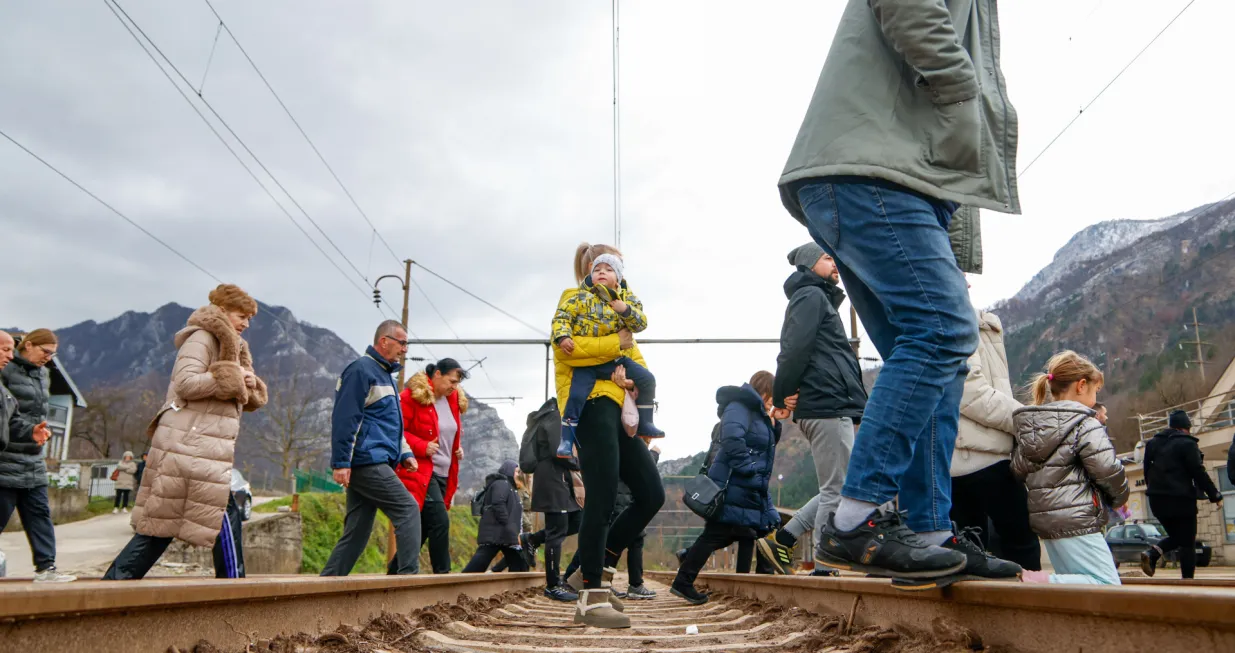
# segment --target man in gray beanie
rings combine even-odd
[[[814,242],[792,249],[787,258],[796,269],[785,282],[784,289],[789,302],[782,327],[773,396],[774,406],[793,410],[793,420],[810,443],[819,485],[819,493],[783,528],[757,542],[759,556],[777,573],[788,574],[793,562],[792,549],[798,538],[808,531],[814,531],[816,543],[820,541],[819,532],[839,503],[854,440],[855,425],[860,423],[867,397],[858,360],[850,345],[838,310],[845,299],[835,262]]]

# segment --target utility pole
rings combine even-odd
[[[1194,334],[1194,339],[1193,343],[1196,348],[1196,354],[1197,358],[1194,362],[1198,365],[1202,382],[1206,382],[1205,363],[1203,352],[1203,346],[1211,344],[1201,340],[1200,326],[1202,326],[1199,322],[1196,308],[1194,306],[1192,310],[1193,316],[1193,321],[1192,326]]]

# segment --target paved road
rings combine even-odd
[[[130,514],[105,514],[91,519],[56,526],[57,558],[57,567],[64,572],[88,575],[99,575],[132,537],[133,532],[129,524]],[[34,573],[30,550],[24,532],[7,532],[0,535],[0,548],[7,556],[7,577],[33,577]],[[274,497],[253,497],[254,505],[260,505]],[[275,513],[254,513],[251,520],[260,520]]]

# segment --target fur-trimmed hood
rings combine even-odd
[[[247,344],[231,325],[222,309],[211,304],[196,309],[188,319],[185,327],[176,334],[174,340],[175,346],[178,350],[197,330],[204,330],[211,334],[219,343],[219,361],[227,361],[239,363],[243,368],[253,370],[252,358]]]
[[[434,403],[433,389],[427,376],[424,372],[418,372],[409,379],[405,385],[410,391],[413,399],[423,406],[428,406]],[[470,401],[460,386],[456,389],[460,414],[467,412]]]

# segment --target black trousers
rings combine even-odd
[[[528,569],[521,550],[513,547],[493,544],[479,545],[470,561],[462,571],[462,573],[484,573],[496,555],[500,552],[507,563],[507,568],[513,572],[522,572]]]
[[[136,534],[119,554],[102,578],[106,580],[141,580],[160,558],[174,539],[170,537],[158,537]],[[243,554],[242,518],[233,496],[229,493],[228,503],[220,532],[216,539],[212,552],[216,578],[245,578]]]
[[[950,516],[960,530],[969,527],[981,529],[983,544],[996,556],[1016,563],[1026,570],[1041,571],[1041,550],[1039,540],[1029,525],[1028,496],[1024,485],[1015,478],[1010,469],[1010,461],[1002,461],[971,474],[952,478],[952,505]],[[988,527],[988,519],[997,535],[998,545],[992,543]]]
[[[754,548],[755,544],[754,539],[748,538],[738,540],[735,573],[750,573],[754,555]]]
[[[55,565],[56,549],[54,526],[51,515],[47,485],[33,488],[0,488],[0,532],[6,526],[14,511],[17,511],[21,519],[23,529],[32,552],[33,561],[36,571],[42,571]]]
[[[1173,497],[1149,495],[1150,509],[1166,531],[1168,536],[1156,544],[1165,553],[1177,549],[1182,578],[1187,579],[1194,579],[1196,563],[1195,540],[1196,542],[1198,508],[1196,499],[1182,497]]]
[[[579,534],[579,548],[584,588],[601,588],[603,566],[614,566],[621,555],[642,532],[664,503],[665,494],[661,478],[648,447],[639,439],[627,436],[621,429],[620,408],[616,402],[602,397],[586,402],[577,431],[580,463],[586,495],[586,502]],[[632,490],[632,502],[610,526],[609,519],[615,504],[619,478]]]
[[[421,514],[422,547],[427,541],[431,566],[433,574],[448,574],[451,569],[450,544],[450,521],[448,509],[444,501],[447,483],[446,478],[433,474],[428,485],[426,496]]]
[[[529,535],[528,540],[532,546],[544,546],[545,569],[546,575],[546,588],[552,588],[561,585],[560,566],[562,544],[567,537],[577,534],[580,530],[583,514],[581,510],[567,513],[543,513],[545,518],[545,528]]]
[[[117,489],[115,492],[115,497],[114,508],[128,508],[130,497],[132,491],[127,489]]]
[[[627,565],[630,586],[638,586],[643,584],[643,553],[646,533],[642,532],[626,549]],[[581,564],[578,550],[565,570],[565,575],[568,579]]]
[[[693,585],[696,578],[713,553],[734,543],[749,540],[753,552],[753,545],[756,535],[753,528],[734,526],[714,521],[707,521],[703,531],[688,550],[674,580],[674,585]],[[738,569],[739,573],[748,573],[750,568],[749,557],[743,567],[741,559],[742,546],[740,543]],[[761,569],[759,573],[767,573]]]

